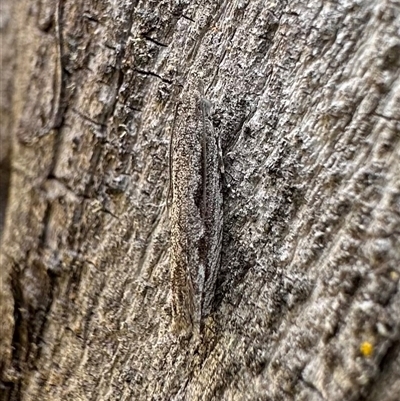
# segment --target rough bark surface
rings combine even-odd
[[[0,199],[1,214],[5,215],[1,246],[0,339],[1,400],[397,400],[400,393],[400,35],[400,4],[398,0],[201,1],[101,0],[22,2],[1,0],[2,69],[12,72],[12,81],[1,76],[1,139],[12,138],[12,147],[1,153],[0,189],[10,193]],[[172,334],[169,273],[169,225],[167,203],[169,183],[169,145],[175,108],[185,84],[193,75],[204,80],[206,96],[212,103],[212,122],[221,139],[224,158],[224,230],[221,262],[212,314],[207,318],[201,335],[184,338]],[[11,183],[7,170],[11,162]]]

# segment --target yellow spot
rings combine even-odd
[[[360,351],[364,357],[369,357],[372,355],[373,351],[373,344],[367,341],[364,341],[360,346]]]

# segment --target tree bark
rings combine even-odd
[[[400,5],[399,1],[363,0],[266,2],[261,0],[234,1],[67,1],[18,2],[2,0],[1,32],[2,38],[0,196],[1,249],[0,334],[0,400],[397,400],[400,393],[400,36]],[[204,316],[201,334],[184,337],[172,332],[169,256],[169,150],[176,109],[190,80],[202,79],[211,110],[212,124],[221,141],[224,164],[223,185],[223,243],[211,315]]]

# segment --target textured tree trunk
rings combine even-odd
[[[379,0],[219,1],[88,0],[28,1],[1,0],[1,103],[0,202],[1,248],[0,400],[398,400],[400,389],[400,2]],[[201,332],[183,336],[171,330],[173,315],[169,266],[170,220],[168,215],[170,142],[177,108],[186,99],[180,96],[192,80],[202,80],[214,131],[220,138],[225,171],[222,178],[223,206],[223,234],[221,260],[210,314],[202,317]]]

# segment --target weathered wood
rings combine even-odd
[[[0,202],[5,219],[1,244],[0,340],[1,400],[244,400],[395,400],[400,391],[399,338],[400,308],[399,274],[400,258],[400,3],[375,0],[326,2],[321,0],[287,2],[245,1],[69,1],[15,2],[3,0],[13,10],[4,14],[1,34],[15,49],[2,49],[1,56],[8,69],[12,62],[12,97],[2,89],[2,136],[12,139],[12,149],[5,152],[11,166],[11,182],[0,178],[0,188],[9,189],[8,203]],[[200,337],[177,338],[170,330],[172,320],[169,279],[169,223],[166,205],[169,185],[169,145],[175,106],[184,85],[194,75],[203,77],[206,95],[213,105],[213,125],[221,139],[224,156],[224,229],[221,262],[213,310]]]

